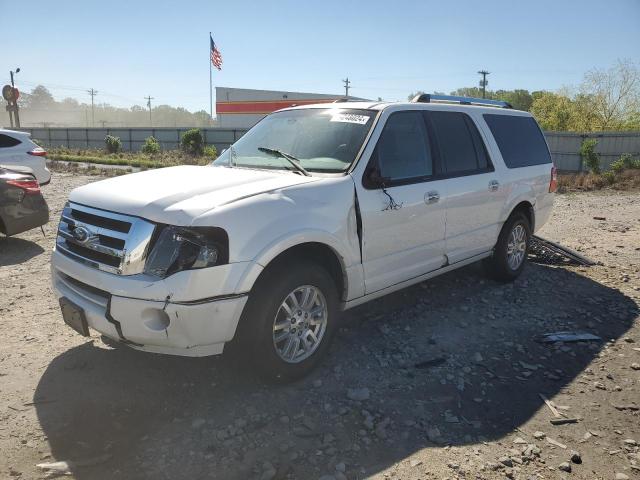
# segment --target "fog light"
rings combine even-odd
[[[149,329],[155,332],[160,332],[166,330],[170,324],[170,319],[167,313],[163,310],[148,308],[143,311],[141,315],[144,325]]]

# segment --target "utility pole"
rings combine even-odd
[[[491,73],[485,70],[481,70],[477,72],[479,74],[483,76],[482,80],[480,80],[479,84],[482,89],[482,98],[486,98],[486,86],[488,85],[488,81],[486,79],[487,75]]]
[[[349,97],[349,93],[350,83],[351,83],[348,77],[347,78],[342,80],[344,84],[345,88],[345,95],[348,100]]]
[[[147,105],[149,109],[149,112],[150,126],[152,126],[152,113],[151,100],[155,98],[154,97],[148,96],[147,97],[143,97],[147,100]]]
[[[92,122],[92,127],[94,127],[94,98],[98,93],[99,92],[92,88],[91,89],[87,91],[90,95],[91,97],[91,110],[92,116],[91,114]]]

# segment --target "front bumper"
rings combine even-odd
[[[245,282],[247,271],[252,276],[257,265],[247,262],[208,269],[208,291],[214,294],[198,299],[191,298],[188,291],[174,289],[175,285],[165,280],[152,281],[144,275],[136,275],[128,277],[101,272],[74,261],[54,250],[51,263],[53,288],[57,298],[65,297],[83,309],[90,328],[112,339],[123,342],[139,350],[185,356],[204,356],[222,353],[225,342],[232,340],[248,296],[248,291],[236,290]],[[183,286],[192,282],[182,281]]]

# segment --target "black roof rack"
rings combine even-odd
[[[512,109],[512,105],[508,102],[504,101],[460,96],[443,95],[427,94],[416,95],[411,101],[413,103],[452,103],[466,105],[471,105],[486,106]]]

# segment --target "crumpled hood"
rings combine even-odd
[[[190,225],[194,218],[219,206],[262,193],[295,185],[320,180],[316,177],[306,177],[282,171],[270,171],[208,166],[178,166],[153,170],[121,176],[85,185],[73,190],[70,195],[70,201],[96,208],[137,216],[161,223],[180,225]]]

